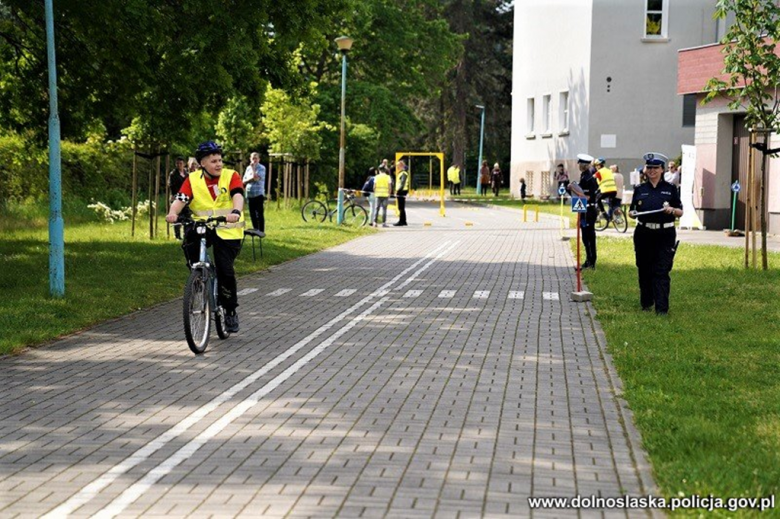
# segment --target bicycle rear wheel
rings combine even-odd
[[[191,351],[196,354],[201,354],[206,350],[209,339],[211,316],[210,300],[208,291],[210,280],[207,272],[200,269],[193,269],[185,286],[183,304],[183,316],[185,336]]]
[[[609,223],[604,212],[599,212],[595,224],[595,231],[602,231],[606,229]]]
[[[616,210],[613,214],[612,221],[613,225],[618,232],[624,233],[627,231],[628,223],[626,218],[622,211]]]
[[[311,223],[320,223],[324,222],[328,215],[327,207],[322,202],[315,200],[311,200],[302,207],[301,212],[304,222]]]
[[[343,224],[351,226],[365,226],[368,220],[368,213],[364,207],[357,205],[348,205],[344,211],[344,217]]]

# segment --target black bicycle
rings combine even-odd
[[[209,218],[205,220],[194,220],[187,218],[180,218],[176,225],[183,225],[186,230],[193,229],[200,237],[200,245],[199,260],[191,266],[190,274],[184,289],[183,308],[183,319],[185,335],[188,344],[193,353],[198,354],[204,353],[208,345],[210,337],[211,323],[213,319],[217,333],[220,339],[227,339],[230,335],[226,328],[225,319],[225,310],[219,305],[218,296],[218,283],[215,268],[207,253],[206,236],[209,231],[213,231],[219,224],[227,221],[224,216]]]
[[[604,204],[597,203],[596,205],[598,213],[595,225],[595,231],[603,231],[609,226],[610,222],[618,232],[625,233],[628,227],[628,222],[626,216],[619,206],[613,209],[611,219],[604,207]]]
[[[368,214],[367,210],[356,202],[357,192],[353,190],[345,190],[344,201],[344,211],[343,224],[350,226],[365,226],[368,221]],[[304,222],[311,223],[323,223],[327,217],[330,222],[337,212],[337,208],[331,209],[328,201],[324,203],[318,200],[310,200],[301,208],[301,214]]]

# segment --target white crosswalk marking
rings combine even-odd
[[[256,288],[246,288],[237,292],[237,295],[241,296],[242,295],[247,295],[254,292],[258,291],[258,289]]]
[[[439,293],[438,298],[450,298],[454,297],[457,291],[455,290],[443,290]]]
[[[524,299],[524,291],[510,291],[508,297],[508,299]]]
[[[415,298],[419,297],[422,293],[424,291],[420,290],[409,290],[402,296],[405,298]]]
[[[355,293],[357,289],[346,289],[342,290],[336,294],[335,293],[335,297],[347,297]]]
[[[543,292],[543,299],[546,300],[553,300],[558,301],[559,299],[559,294],[556,292]]]
[[[486,299],[490,296],[490,291],[475,291],[473,295],[473,298],[482,299]]]
[[[323,289],[312,289],[300,295],[300,297],[311,297],[319,294],[325,290]]]
[[[291,289],[287,288],[283,288],[272,292],[266,295],[273,297],[280,296],[291,291]]]

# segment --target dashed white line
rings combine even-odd
[[[147,460],[157,451],[186,432],[190,428],[237,394],[364,305],[377,297],[383,298],[342,327],[335,333],[247,399],[231,408],[225,415],[163,462],[151,470],[139,481],[132,485],[98,513],[97,517],[115,517],[142,495],[149,488],[185,460],[192,456],[201,446],[253,406],[261,398],[277,387],[299,369],[329,346],[338,338],[387,300],[384,296],[389,293],[389,287],[413,271],[413,275],[404,281],[403,286],[407,285],[445,254],[453,249],[459,242],[452,243],[447,241],[415,262],[382,286],[297,343],[265,365],[198,409],[167,431],[148,443],[124,460],[110,469],[65,502],[43,516],[48,519],[66,517],[91,500],[122,475]],[[280,289],[275,292],[287,293],[292,289]],[[427,264],[418,269],[417,266],[427,260]]]
[[[256,288],[246,288],[237,292],[237,295],[241,296],[243,295],[247,295],[254,292],[258,291],[258,289]]]
[[[312,289],[305,292],[298,297],[312,297],[317,295],[324,291],[324,289]]]
[[[510,291],[508,295],[508,299],[524,299],[524,291]]]
[[[443,290],[439,293],[438,298],[453,298],[455,295],[457,291],[455,290]]]
[[[342,290],[336,294],[335,293],[335,297],[347,297],[355,293],[357,289],[346,289]]]
[[[403,298],[416,298],[420,296],[421,295],[423,291],[421,290],[408,290],[403,296]]]
[[[559,299],[559,293],[555,292],[543,292],[543,299],[546,300],[553,300],[558,301]]]
[[[277,290],[276,290],[268,294],[267,295],[267,296],[272,297],[280,296],[287,293],[291,291],[293,289],[287,288],[282,288]]]
[[[490,291],[475,291],[473,295],[473,298],[480,299],[486,299],[490,296]]]

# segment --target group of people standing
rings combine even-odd
[[[502,185],[503,185],[503,174],[498,163],[495,163],[492,170],[489,167],[487,161],[483,161],[480,171],[480,191],[483,196],[487,195],[488,189],[492,189],[494,196],[498,196]]]
[[[635,186],[629,215],[637,220],[637,227],[633,236],[636,264],[638,272],[641,308],[645,311],[654,311],[660,315],[666,315],[669,309],[670,275],[677,246],[675,220],[684,215],[678,187],[667,179],[680,181],[675,164],[669,162],[667,157],[660,153],[650,152],[643,156],[644,166],[642,170],[643,181]],[[582,264],[581,269],[595,269],[597,254],[595,226],[598,213],[597,205],[608,199],[611,208],[619,207],[622,196],[622,178],[616,165],[606,169],[603,159],[596,159],[586,154],[577,155],[579,169],[581,174],[579,184],[568,184],[569,191],[574,195],[587,198],[587,208],[584,217],[580,219],[581,234],[587,260]],[[663,174],[667,163],[674,169],[671,176]]]
[[[368,176],[361,190],[364,194],[368,195],[369,203],[369,225],[375,227],[379,225],[379,213],[382,213],[381,221],[383,227],[388,227],[387,220],[387,208],[391,195],[395,192],[400,220],[392,226],[407,226],[406,211],[406,198],[411,185],[406,163],[402,159],[392,166],[388,166],[388,162],[385,158],[380,165],[369,169]],[[390,173],[395,173],[395,180]]]

